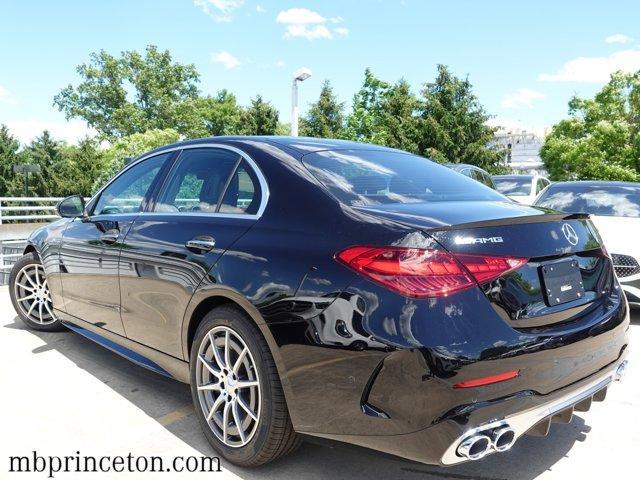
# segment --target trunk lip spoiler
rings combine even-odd
[[[546,214],[526,216],[516,217],[508,217],[465,223],[440,226],[429,228],[425,228],[422,230],[429,232],[451,231],[485,227],[518,225],[536,223],[543,223],[551,221],[583,220],[590,219],[590,215],[585,213],[575,213],[571,214],[561,213],[555,214]]]

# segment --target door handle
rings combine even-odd
[[[187,249],[200,253],[211,251],[215,246],[215,240],[212,236],[200,235],[202,236],[197,236],[192,239],[187,241],[185,245]]]
[[[117,229],[112,229],[105,231],[100,237],[101,242],[102,242],[106,244],[112,244],[116,243],[119,237],[120,233],[121,232]]]

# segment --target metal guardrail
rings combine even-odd
[[[0,286],[7,284],[10,272],[13,265],[22,255],[22,253],[26,245],[26,239],[13,239],[9,240],[0,240]]]
[[[0,197],[0,225],[11,230],[10,225],[18,225],[28,223],[46,222],[59,218],[55,210],[56,204],[63,198],[59,197]],[[22,256],[26,241],[29,232],[19,231],[14,232],[14,236],[7,238],[0,238],[0,285],[7,284],[12,265]]]
[[[7,222],[26,221],[36,221],[51,220],[59,218],[55,211],[55,206],[63,198],[59,197],[0,197],[0,225]]]

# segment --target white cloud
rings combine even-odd
[[[13,104],[17,103],[17,101],[13,95],[7,89],[0,85],[0,103]]]
[[[605,42],[610,44],[613,43],[621,43],[623,44],[630,43],[634,40],[632,38],[624,34],[614,34],[605,38]]]
[[[278,13],[276,20],[278,23],[289,24],[319,24],[327,22],[325,18],[316,12],[303,8],[290,8],[292,9],[285,10]]]
[[[326,26],[322,25],[309,26],[305,25],[288,25],[286,30],[285,37],[290,38],[301,37],[310,40],[318,39],[322,38],[327,39],[332,39],[332,34]]]
[[[229,70],[234,69],[240,66],[241,64],[240,60],[239,60],[227,51],[222,51],[218,52],[212,53],[211,58],[213,62],[217,63],[221,63],[225,68]]]
[[[276,67],[281,68],[285,66],[285,64],[284,60],[278,60],[275,64]]]
[[[502,108],[519,108],[524,107],[533,108],[533,103],[537,100],[541,100],[546,97],[543,93],[533,90],[525,88],[521,88],[512,93],[505,95],[501,103]]]
[[[8,121],[4,122],[7,126],[10,132],[20,140],[24,144],[28,143],[36,137],[42,134],[43,130],[48,130],[55,140],[63,140],[70,143],[76,143],[81,139],[87,136],[96,136],[96,131],[92,129],[83,121],[78,120],[64,121],[44,121],[33,119],[28,120],[22,120]]]
[[[337,16],[327,18],[314,11],[304,8],[291,8],[279,12],[276,18],[277,23],[285,25],[285,38],[306,38],[307,40],[322,39],[332,39],[335,35],[346,36],[350,30],[344,27],[330,28],[326,24],[335,24],[343,22],[343,17]]]
[[[207,15],[217,22],[230,22],[232,19],[232,15],[233,11],[243,5],[244,0],[194,0],[194,5],[198,7]]]
[[[266,11],[266,10],[263,6],[258,4],[257,6],[256,4],[256,11],[259,13],[265,13]]]
[[[627,72],[633,72],[640,69],[640,49],[635,50],[622,50],[605,57],[579,57],[565,63],[556,73],[552,74],[543,73],[538,76],[538,80],[545,81],[570,82],[599,83],[604,83],[608,81],[611,73],[620,70]]]

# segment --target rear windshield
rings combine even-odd
[[[504,197],[493,190],[448,168],[421,157],[400,152],[386,151],[341,150],[343,151],[328,151],[309,154],[303,157],[303,163],[320,182],[339,200],[348,205],[357,206],[416,203],[446,201],[503,201]]]
[[[536,202],[536,205],[570,213],[586,213],[599,216],[640,217],[640,184],[634,185],[606,185],[600,186],[575,184],[563,184],[549,187]]]
[[[507,177],[501,176],[493,177],[494,183],[498,191],[504,195],[515,196],[527,196],[531,194],[531,187],[532,181],[531,177],[517,176],[511,176]]]

